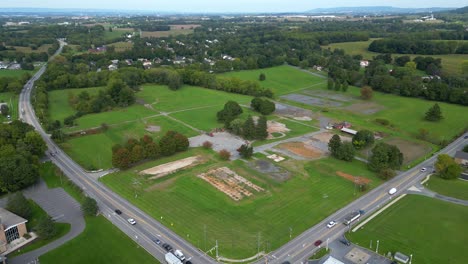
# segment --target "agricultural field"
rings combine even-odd
[[[12,120],[17,119],[18,117],[18,102],[19,98],[16,94],[9,92],[3,92],[5,93],[0,93],[0,103],[7,103],[9,108],[9,112]],[[7,121],[6,117],[0,114],[0,122]]]
[[[447,180],[441,178],[433,175],[429,181],[424,184],[424,186],[431,190],[443,195],[460,199],[464,200],[468,200],[468,181],[459,179]]]
[[[14,51],[25,53],[38,53],[45,52],[47,53],[49,48],[50,48],[54,45],[50,44],[44,44],[42,45],[36,49],[34,50],[30,48],[32,47],[14,46],[10,46],[7,48],[13,48],[16,50]]]
[[[106,46],[109,46],[114,47],[116,52],[121,52],[132,49],[133,47],[133,43],[131,42],[121,41],[119,42],[111,43]]]
[[[161,37],[165,37],[181,35],[185,35],[190,34],[194,32],[194,28],[201,26],[197,24],[188,24],[186,25],[170,25],[170,30],[168,31],[143,31],[141,32],[141,36],[142,38],[157,37],[155,38]]]
[[[13,77],[20,78],[24,76],[26,74],[31,74],[31,76],[34,72],[35,71],[23,70],[13,70],[3,69],[1,70],[0,71],[0,77]]]
[[[411,57],[412,59],[418,56],[429,56],[442,59],[442,70],[448,73],[453,74],[461,74],[461,65],[464,60],[468,60],[468,54],[458,54],[436,55],[425,55],[403,54],[393,54],[392,53],[393,57],[407,55]],[[362,55],[366,59],[371,59],[380,53],[368,51],[368,45],[375,39],[371,39],[368,41],[348,42],[342,43],[336,43],[325,46],[322,46],[322,48],[339,49],[343,49],[347,54],[354,55]]]
[[[126,235],[102,216],[90,217],[86,218],[86,227],[83,233],[72,240],[57,248],[39,257],[40,263],[49,264],[62,263],[66,258],[66,263],[74,264],[85,263],[139,263],[143,264],[158,263],[151,255],[133,241]]]
[[[278,96],[296,91],[314,87],[326,87],[326,77],[325,79],[312,74],[312,73],[300,70],[291,66],[279,66],[275,67],[256,70],[250,70],[226,73],[221,75],[235,77],[245,80],[252,80],[258,81],[260,73],[264,73],[266,77],[265,81],[260,81],[260,86],[271,89],[274,92],[275,96]]]
[[[468,257],[468,253],[465,249],[468,242],[466,220],[468,217],[468,207],[450,203],[423,196],[412,195],[408,195],[373,219],[357,232],[348,234],[348,238],[353,242],[361,246],[366,247],[370,246],[370,240],[375,241],[379,240],[379,253],[384,254],[388,252],[394,253],[397,251],[407,255],[413,254],[413,263],[424,263],[428,264],[445,263],[464,263]]]
[[[294,237],[362,194],[357,192],[353,182],[339,175],[335,168],[340,168],[341,172],[365,178],[370,181],[370,189],[382,183],[372,172],[368,171],[365,164],[357,161],[349,163],[327,158],[310,162],[289,160],[277,165],[289,171],[292,176],[287,180],[280,183],[269,173],[263,173],[253,169],[243,161],[223,162],[212,151],[196,148],[180,154],[140,165],[129,170],[107,175],[101,179],[106,185],[154,217],[202,250],[208,250],[218,240],[221,256],[239,258],[253,256],[257,251],[257,235],[261,234],[261,250],[274,250],[288,241],[291,227]],[[203,173],[224,167],[234,172],[254,185],[260,187],[257,191],[251,190],[252,195],[236,201],[200,177]],[[164,177],[152,180],[138,172],[155,166],[197,155],[201,156],[206,162],[187,169],[177,171]]]

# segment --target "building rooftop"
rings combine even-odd
[[[455,155],[455,158],[464,159],[464,160],[468,160],[468,153],[466,152],[461,151],[457,151]]]
[[[325,262],[321,263],[324,264],[344,264],[343,262],[339,261],[340,260],[334,258],[330,256],[330,257],[327,258]]]
[[[0,207],[0,223],[3,224],[5,231],[11,228],[12,227],[16,226],[19,224],[27,222],[29,220],[27,220]]]

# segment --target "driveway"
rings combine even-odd
[[[79,235],[85,229],[85,223],[80,204],[61,188],[48,189],[44,181],[40,180],[40,182],[23,191],[24,195],[38,204],[43,209],[57,222],[70,224],[71,228],[69,232],[60,238],[36,250],[35,250],[7,260],[9,264],[16,264],[35,263],[34,261],[40,256],[56,248]]]

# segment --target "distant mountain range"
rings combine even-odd
[[[376,14],[398,14],[421,13],[438,12],[443,11],[447,11],[457,9],[455,8],[444,8],[440,7],[422,8],[401,8],[389,6],[364,6],[360,7],[346,7],[324,8],[319,8],[307,11],[307,13],[318,14],[355,14],[364,15],[369,14],[367,15]]]

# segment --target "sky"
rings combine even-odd
[[[111,9],[134,10],[159,11],[194,12],[290,12],[305,11],[316,8],[352,6],[383,6],[406,7],[460,7],[468,5],[467,0],[389,0],[385,1],[379,0],[332,0],[328,1],[308,0],[81,0],[77,1],[57,0],[0,0],[0,8],[21,7],[48,8],[69,8],[92,9]]]

